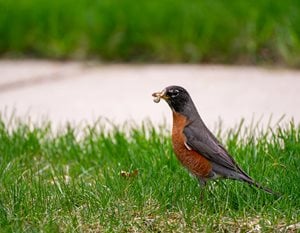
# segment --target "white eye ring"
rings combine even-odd
[[[176,90],[172,90],[171,93],[172,93],[171,97],[173,98],[177,96],[178,96],[179,92],[179,90],[175,89]]]

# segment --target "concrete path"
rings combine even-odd
[[[156,123],[171,122],[171,115],[168,106],[163,101],[156,105],[152,100],[151,93],[158,91],[171,84],[182,85],[188,89],[202,117],[209,127],[213,128],[221,118],[225,128],[235,126],[243,116],[249,124],[253,117],[257,120],[261,119],[262,124],[266,125],[271,115],[273,115],[273,123],[285,114],[285,121],[293,117],[297,124],[300,120],[300,71],[278,69],[274,68],[270,69],[251,67],[199,65],[108,65],[96,63],[62,62],[38,61],[33,60],[19,61],[1,60],[0,65],[0,110],[2,115],[8,116],[15,110],[17,116],[29,117],[35,121],[40,121],[46,118],[52,121],[56,126],[63,125],[67,122],[77,123],[86,121],[91,122],[102,116],[116,123],[122,123],[131,119],[139,123],[147,118]]]

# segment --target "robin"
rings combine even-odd
[[[241,169],[227,151],[205,125],[198,112],[188,92],[183,87],[177,86],[167,86],[164,90],[152,94],[156,103],[163,99],[167,102],[171,109],[173,114],[172,140],[173,148],[176,155],[181,164],[188,169],[190,173],[194,175],[198,179],[200,186],[205,186],[206,182],[213,179],[220,178],[232,179],[246,182],[251,185],[263,190],[268,193],[275,193],[271,190],[264,187],[255,181]]]

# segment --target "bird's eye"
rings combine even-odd
[[[170,93],[171,98],[174,98],[179,95],[179,90],[175,89],[176,90],[171,90]]]

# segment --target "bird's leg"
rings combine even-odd
[[[198,177],[198,182],[200,190],[200,201],[203,201],[204,199],[204,190],[206,185],[206,181],[202,178]]]

